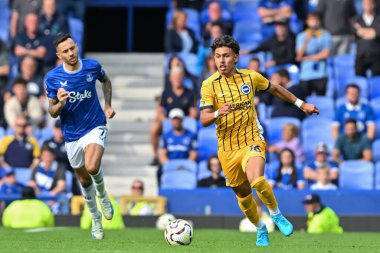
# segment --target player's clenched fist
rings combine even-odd
[[[231,104],[225,103],[224,103],[218,111],[220,112],[217,114],[222,115],[228,115],[231,111]]]
[[[109,107],[105,108],[105,115],[106,117],[111,119],[112,118],[114,117],[116,113],[114,109],[112,107]]]
[[[59,88],[57,93],[57,97],[61,104],[64,105],[65,105],[66,102],[68,98],[69,94],[70,93],[63,88]]]

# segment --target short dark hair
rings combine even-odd
[[[353,88],[357,89],[360,94],[361,90],[360,88],[357,84],[351,83],[349,84],[347,84],[345,88],[345,91],[346,93],[349,88]]]
[[[277,73],[280,77],[284,77],[290,80],[290,76],[288,71],[285,69],[282,69],[278,70],[274,73]]]
[[[22,199],[35,199],[36,197],[36,196],[35,192],[33,188],[29,186],[27,186],[25,187],[22,188],[21,196],[22,194]]]
[[[65,41],[70,38],[72,39],[72,37],[70,33],[60,33],[55,37],[54,41],[54,45],[56,49],[57,48],[59,44]]]
[[[317,12],[311,12],[307,14],[307,18],[318,18],[320,21],[320,14]]]
[[[255,61],[260,65],[261,65],[261,61],[260,60],[258,57],[253,57],[248,61],[250,62]]]
[[[44,152],[49,152],[54,155],[55,155],[55,150],[48,145],[45,146],[44,145],[41,151],[41,153]]]
[[[235,54],[239,54],[240,48],[240,46],[238,42],[230,36],[228,35],[224,35],[220,37],[214,40],[214,41],[210,47],[214,53],[217,48],[223,47],[227,47],[231,49]]]
[[[17,77],[13,80],[12,85],[12,87],[17,84],[20,84],[26,87],[27,85],[27,81],[21,77]]]
[[[346,120],[345,125],[348,124],[352,123],[356,126],[357,125],[357,121],[355,119],[351,118],[350,118]]]

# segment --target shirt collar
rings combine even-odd
[[[82,59],[78,59],[79,63],[80,63],[80,67],[76,70],[72,71],[68,70],[65,68],[65,64],[62,64],[63,68],[64,71],[69,74],[74,74],[80,72],[82,70],[83,64],[81,60]]]
[[[347,102],[346,105],[347,110],[352,111],[360,111],[361,109],[361,105],[360,101],[357,105],[350,104],[352,103]]]

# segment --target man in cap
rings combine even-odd
[[[173,129],[163,134],[160,145],[159,154],[159,159],[161,164],[165,164],[168,160],[177,159],[187,159],[191,160],[196,161],[197,157],[197,149],[196,136],[191,132],[183,127],[184,112],[178,108],[173,108],[169,113],[169,117],[173,126]]]
[[[314,154],[315,160],[308,164],[303,170],[304,179],[307,180],[309,184],[315,183],[317,179],[317,169],[323,167],[327,168],[329,172],[329,180],[336,184],[338,183],[339,171],[338,164],[333,161],[328,161],[328,157],[330,154],[327,147],[326,143],[321,142],[319,143],[318,143],[314,151]]]
[[[303,203],[308,214],[307,227],[307,232],[313,234],[332,233],[336,233],[338,234],[343,233],[343,228],[339,226],[339,218],[332,209],[322,204],[319,195],[315,194],[307,194],[302,202]]]

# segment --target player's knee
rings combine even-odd
[[[250,194],[252,193],[251,187],[250,186],[248,182],[249,181],[245,181],[244,183],[236,187],[233,187],[233,189],[237,197],[241,198],[245,198],[246,197]]]
[[[88,173],[92,175],[94,175],[98,173],[100,165],[99,167],[99,164],[96,162],[87,162],[85,166]]]

